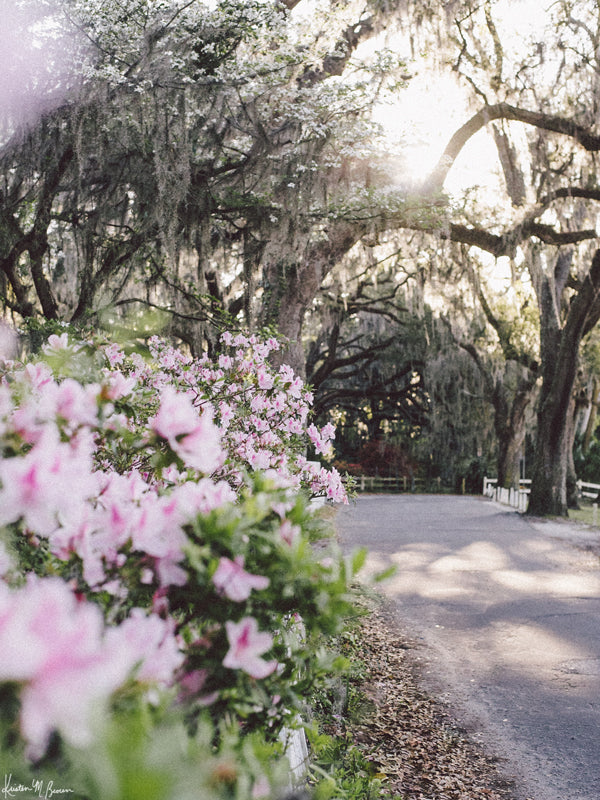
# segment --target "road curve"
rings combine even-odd
[[[335,522],[342,548],[367,547],[369,554],[363,575],[369,576],[394,564],[398,573],[382,585],[382,592],[394,602],[399,623],[421,646],[428,686],[444,699],[477,739],[502,759],[503,772],[515,780],[522,800],[600,800],[600,585],[599,532],[560,521],[531,520],[488,499],[437,495],[368,495],[340,511]]]

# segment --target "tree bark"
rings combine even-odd
[[[323,279],[328,273],[359,239],[365,227],[343,221],[331,224],[327,233],[327,238],[310,246],[293,264],[270,254],[265,258],[263,283],[265,294],[261,323],[265,326],[272,325],[287,342],[286,347],[277,353],[274,361],[276,365],[286,363],[291,366],[298,375],[305,377],[305,355],[302,339],[302,330],[305,313],[310,304],[317,295]]]
[[[426,192],[440,192],[448,173],[465,144],[472,136],[492,121],[500,119],[518,121],[546,131],[557,133],[573,138],[588,152],[597,152],[600,148],[600,137],[587,128],[567,118],[519,108],[506,103],[484,106],[456,131],[449,141],[441,158],[426,182]]]
[[[582,284],[580,291],[572,299],[563,329],[552,326],[545,332],[542,324],[543,347],[547,352],[553,349],[553,358],[542,358],[542,386],[538,416],[538,425],[531,490],[528,513],[537,516],[553,515],[558,516],[567,516],[567,483],[569,435],[569,415],[577,367],[577,357],[582,338],[597,322],[600,317],[600,250],[596,250],[590,270]],[[552,310],[543,308],[544,303],[554,303],[547,289],[541,310],[543,319],[552,316]]]
[[[522,448],[526,432],[526,411],[532,400],[534,394],[537,375],[532,374],[522,378],[510,404],[494,404],[495,410],[495,430],[499,447],[497,468],[498,486],[505,488],[518,488],[520,479],[520,461]],[[505,414],[500,413],[503,407]]]
[[[582,449],[584,456],[588,453],[591,441],[594,431],[596,423],[599,399],[600,397],[600,381],[594,376],[591,397],[591,405],[583,440]]]

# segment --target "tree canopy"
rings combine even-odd
[[[596,251],[598,189],[596,172],[600,15],[592,0],[561,0],[536,16],[536,26],[514,25],[530,8],[526,0],[432,1],[223,0],[211,3],[194,0],[18,0],[4,32],[8,40],[29,42],[22,50],[7,48],[0,146],[0,295],[5,317],[19,324],[31,318],[93,324],[156,309],[168,320],[168,332],[195,352],[215,350],[223,324],[276,328],[290,343],[281,357],[314,382],[317,411],[343,413],[370,436],[407,430],[449,433],[461,417],[459,406],[467,396],[477,399],[464,406],[477,434],[460,427],[461,458],[497,455],[499,480],[512,484],[535,402],[537,415],[532,513],[566,513],[568,477],[576,427],[575,393],[580,346],[600,319],[600,251]],[[467,109],[436,164],[417,184],[402,175],[372,110],[400,97],[415,70],[454,74]],[[489,162],[472,164],[472,185],[459,196],[448,194],[448,177],[484,130],[496,149]],[[477,188],[485,172],[499,176],[493,197]],[[496,266],[507,274],[503,287],[485,275]],[[27,93],[28,104],[18,107],[16,98]]]

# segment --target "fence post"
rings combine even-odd
[[[593,526],[597,526],[598,510],[598,503],[593,503],[592,506],[592,522]]]

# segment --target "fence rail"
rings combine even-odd
[[[522,479],[520,480],[518,489],[511,488],[507,489],[497,486],[497,478],[492,478],[484,477],[483,484],[483,494],[494,499],[498,502],[517,508],[520,511],[526,511],[529,492],[530,494],[531,479]],[[577,488],[580,497],[584,497],[595,500],[599,499],[600,489],[600,484],[589,482],[577,481]]]
[[[441,479],[439,478],[432,481],[428,481],[424,478],[416,476],[412,478],[406,476],[392,477],[370,476],[360,476],[355,478],[356,483],[355,485],[357,492],[388,492],[392,493],[399,492],[423,492],[427,491],[440,492],[442,488]]]
[[[513,488],[507,489],[497,486],[497,478],[492,478],[484,477],[483,484],[483,494],[503,504],[513,507],[522,512],[526,511],[530,489],[531,479],[522,479],[517,489]]]
[[[577,484],[579,492],[581,496],[596,500],[600,493],[600,484],[588,482],[578,481]]]

